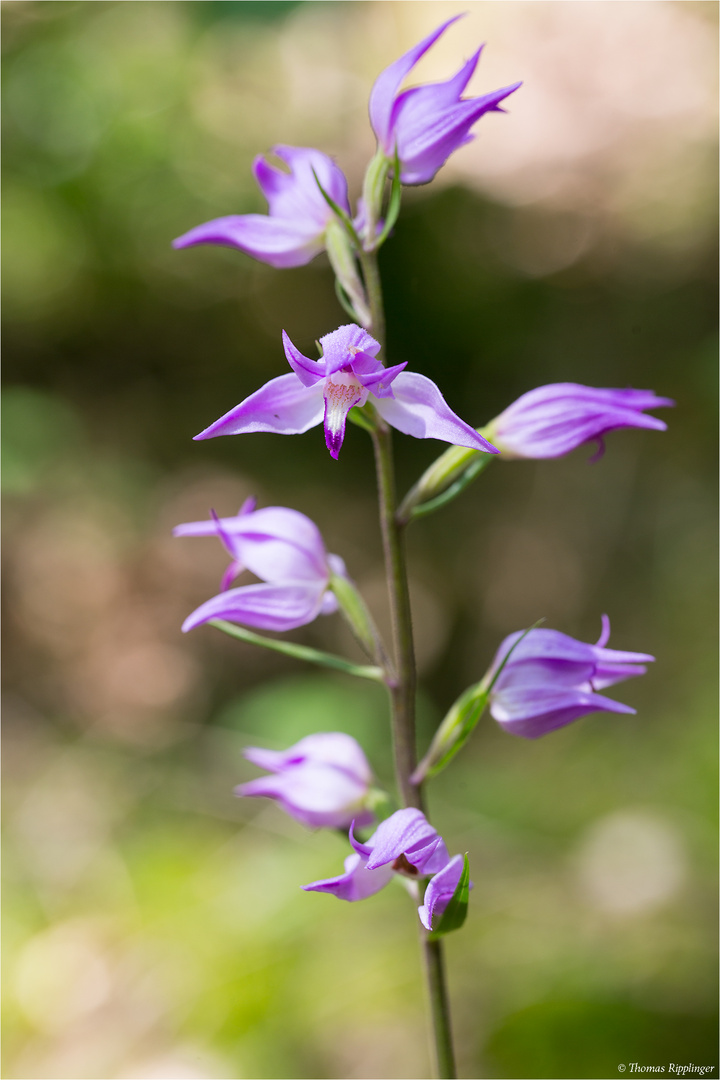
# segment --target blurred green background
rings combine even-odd
[[[338,158],[356,196],[373,141],[366,120],[367,91],[379,70],[457,9],[447,2],[129,2],[3,4],[4,90],[5,878],[5,1076],[76,1078],[422,1077],[430,1069],[414,915],[401,888],[352,906],[298,890],[300,884],[338,872],[347,847],[338,836],[307,832],[267,802],[233,799],[232,787],[255,772],[240,756],[244,744],[282,747],[315,730],[347,730],[362,742],[381,780],[390,781],[387,706],[380,688],[316,673],[203,628],[182,637],[182,618],[216,591],[226,558],[214,541],[171,539],[174,523],[235,511],[247,494],[309,513],[360,584],[381,623],[386,617],[370,448],[364,432],[351,427],[338,464],[330,460],[318,429],[292,440],[266,435],[193,444],[190,437],[284,367],[280,328],[307,353],[314,339],[343,322],[324,255],[300,270],[278,272],[219,247],[173,252],[171,238],[214,216],[265,209],[251,178],[251,158],[278,142],[318,146]],[[473,85],[477,93],[524,78],[505,115],[488,116],[431,187],[407,192],[395,234],[382,253],[392,359],[432,376],[464,419],[481,425],[526,390],[551,380],[649,388],[678,400],[666,433],[615,432],[597,465],[586,447],[558,462],[495,464],[459,501],[411,529],[409,545],[421,678],[421,748],[456,695],[484,672],[502,636],[537,619],[584,640],[596,640],[602,611],[613,619],[612,646],[654,653],[654,669],[616,691],[637,716],[595,715],[535,743],[509,737],[486,718],[465,752],[430,789],[432,816],[453,851],[469,851],[475,884],[467,927],[447,942],[461,1076],[501,1078],[614,1077],[621,1065],[716,1064],[716,744],[714,731],[716,254],[715,3],[468,3],[468,19],[440,42],[417,78],[446,78],[481,39],[490,42]],[[442,447],[397,436],[399,486],[406,489]],[[292,635],[323,648],[353,650],[335,616]]]

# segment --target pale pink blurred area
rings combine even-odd
[[[462,183],[513,206],[549,206],[617,225],[623,231],[682,247],[709,223],[714,209],[714,154],[717,125],[716,10],[714,4],[638,0],[571,2],[471,2],[461,6],[466,16],[451,28],[415,67],[408,84],[447,79],[480,43],[487,43],[465,96],[474,96],[522,79],[524,85],[505,102],[508,115],[488,114],[476,125],[474,142],[455,153],[436,178],[435,185]],[[271,45],[263,35],[233,38],[224,32],[209,33],[197,51],[194,99],[197,119],[214,135],[230,143],[268,144],[264,133],[271,127],[280,142],[321,143],[339,158],[357,188],[372,144],[365,113],[368,88],[379,71],[459,9],[447,0],[416,2],[385,0],[356,5],[350,14],[341,6],[300,5],[288,18]],[[235,120],[240,111],[250,120],[241,130]]]

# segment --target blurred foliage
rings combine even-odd
[[[337,153],[354,106],[352,94],[331,121],[282,100],[298,73],[283,74],[295,30],[351,35],[378,5],[289,3],[13,3],[4,7],[5,319],[4,471],[6,498],[5,915],[5,1075],[15,1077],[414,1077],[428,1070],[414,919],[400,887],[352,907],[299,891],[300,884],[338,872],[347,847],[339,836],[309,833],[263,801],[233,799],[232,788],[253,772],[241,757],[247,743],[282,747],[315,730],[346,730],[362,741],[381,780],[389,781],[387,707],[380,688],[304,671],[277,655],[260,655],[205,628],[183,638],[178,629],[187,612],[216,591],[225,558],[212,542],[171,539],[174,523],[235,511],[247,494],[309,513],[360,584],[381,625],[387,620],[369,446],[363,432],[350,428],[339,465],[330,460],[318,430],[291,441],[267,435],[194,444],[189,437],[283,368],[280,327],[307,353],[316,337],[342,322],[325,259],[282,274],[221,248],[172,252],[170,239],[209,217],[264,209],[251,175],[251,158],[273,141],[314,142]],[[466,928],[447,943],[462,1076],[605,1078],[622,1062],[714,1064],[716,792],[714,669],[716,259],[712,231],[691,225],[674,246],[629,233],[609,216],[575,259],[538,261],[578,223],[555,206],[504,204],[459,185],[406,192],[401,218],[382,256],[392,357],[437,380],[450,403],[471,423],[484,423],[522,392],[549,380],[649,387],[677,399],[667,434],[616,432],[597,466],[586,448],[558,462],[495,465],[456,502],[409,533],[421,681],[421,749],[452,700],[484,671],[502,635],[545,616],[549,626],[595,641],[602,610],[613,617],[612,646],[652,652],[659,660],[648,676],[617,691],[639,714],[589,718],[534,744],[510,738],[487,720],[431,791],[433,817],[453,851],[469,851],[474,885]],[[409,486],[437,453],[438,444],[396,438],[400,488]],[[297,640],[353,654],[354,644],[333,617],[297,632]]]

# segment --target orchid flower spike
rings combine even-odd
[[[328,586],[332,575],[346,576],[344,562],[336,555],[328,554],[317,526],[302,513],[285,507],[267,507],[256,511],[254,500],[248,500],[235,517],[221,519],[214,515],[211,520],[181,524],[174,529],[174,536],[218,536],[231,556],[231,564],[223,577],[222,592],[197,608],[185,621],[182,628],[184,632],[213,619],[222,619],[265,630],[287,631],[309,623],[321,614],[329,614],[337,610],[339,604]],[[229,589],[233,579],[246,568],[264,582]]]
[[[500,450],[503,458],[552,458],[564,455],[586,442],[598,439],[600,457],[603,451],[603,436],[607,431],[627,427],[666,430],[665,422],[653,416],[645,415],[644,410],[672,406],[676,403],[671,399],[656,396],[652,391],[628,389],[601,389],[570,383],[558,383],[539,387],[521,396],[482,430]]]
[[[249,255],[276,268],[287,268],[305,265],[325,248],[325,232],[336,216],[321,192],[319,185],[344,212],[350,213],[346,179],[340,168],[326,155],[317,149],[280,145],[273,147],[273,152],[287,167],[287,171],[269,163],[261,154],[254,160],[253,169],[257,182],[268,202],[268,215],[254,214],[225,216],[198,226],[172,242],[176,249],[201,244],[216,244],[237,248]]]
[[[336,460],[344,439],[347,414],[353,406],[363,406],[371,394],[376,411],[392,427],[417,438],[431,438],[491,453],[498,453],[491,444],[450,409],[436,384],[421,374],[404,372],[405,362],[386,369],[376,357],[381,345],[356,324],[347,324],[321,338],[322,357],[318,360],[309,359],[299,352],[283,330],[283,345],[292,373],[274,378],[194,438],[203,439],[224,435],[269,431],[284,434],[299,434],[323,422],[327,448]]]
[[[636,710],[596,692],[616,683],[646,673],[645,664],[655,660],[651,655],[604,648],[610,636],[610,620],[605,614],[602,618],[602,635],[595,645],[580,642],[558,631],[540,628],[532,630],[523,637],[523,632],[511,633],[500,646],[485,680],[490,681],[511,648],[515,647],[490,692],[490,710],[493,717],[507,732],[529,738],[537,738],[590,713],[600,711],[634,714]]]
[[[470,130],[482,115],[490,111],[503,111],[499,103],[520,87],[520,82],[476,98],[461,97],[477,66],[482,47],[478,49],[453,77],[444,82],[415,87],[399,93],[400,85],[420,59],[446,30],[461,16],[453,16],[382,72],[375,81],[370,97],[369,108],[371,124],[378,141],[379,149],[391,163],[397,151],[401,167],[401,180],[404,185],[428,184],[453,152],[473,139]]]
[[[433,929],[433,919],[440,917],[452,896],[461,874],[463,861],[462,856],[450,859],[443,839],[428,822],[421,810],[407,808],[398,811],[381,823],[367,842],[363,844],[356,840],[351,826],[349,839],[355,851],[345,859],[345,872],[334,878],[317,881],[302,887],[306,891],[324,892],[350,902],[364,899],[378,892],[388,884],[396,873],[413,880],[429,875],[437,875],[439,882],[433,887],[434,876],[427,887],[424,904],[417,910],[426,929]]]
[[[310,828],[348,828],[354,820],[358,826],[368,826],[375,818],[369,805],[373,775],[362,748],[350,735],[334,732],[311,734],[288,749],[280,752],[259,748],[246,748],[243,755],[254,764],[267,770],[270,774],[238,786],[235,790],[237,796],[273,798],[292,817]]]

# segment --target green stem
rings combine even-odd
[[[388,681],[391,699],[393,746],[397,787],[403,806],[424,809],[422,786],[413,784],[411,778],[417,764],[415,720],[416,671],[403,527],[397,520],[397,503],[391,432],[382,420],[372,434],[377,474],[380,518],[391,612],[396,678]],[[430,941],[427,932],[421,927],[421,941],[432,1017],[437,1073],[440,1080],[451,1080],[456,1077],[451,1034],[449,1004],[444,971],[442,941]],[[371,332],[384,349],[385,324],[381,284],[376,253],[363,251],[360,256],[372,318]]]
[[[441,941],[425,940],[424,945],[425,966],[433,1023],[436,1063],[436,1073],[439,1080],[453,1080],[457,1076],[453,1049],[448,997],[446,984],[444,958]]]
[[[233,637],[237,638],[248,643],[264,647],[304,661],[309,662],[375,681],[385,682],[387,677],[381,667],[358,665],[344,658],[305,646],[281,640],[268,638],[223,620],[215,619],[208,621],[210,625]]]
[[[389,685],[392,707],[392,726],[396,781],[403,806],[423,807],[421,789],[412,784],[411,777],[417,765],[415,722],[416,673],[410,604],[403,535],[395,520],[396,503],[391,433],[384,424],[373,435],[379,494],[380,517],[386,570],[389,592],[396,677]]]

